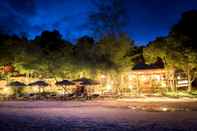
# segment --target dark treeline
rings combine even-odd
[[[108,36],[103,38],[97,42],[91,37],[87,36],[82,37],[78,39],[76,43],[72,43],[68,41],[64,40],[59,32],[55,30],[56,31],[44,31],[41,35],[36,37],[35,39],[31,41],[24,37],[17,36],[13,36],[5,35],[1,34],[0,39],[1,43],[0,48],[1,55],[0,56],[0,62],[1,66],[10,64],[16,68],[16,70],[23,74],[39,74],[39,76],[47,76],[51,77],[62,76],[69,76],[72,74],[76,74],[79,72],[84,72],[88,71],[93,72],[98,69],[103,71],[108,70],[113,70],[120,71],[126,69],[131,69],[131,66],[135,57],[141,51],[136,47],[134,45],[134,41],[130,40],[128,36],[124,35],[117,37]]]

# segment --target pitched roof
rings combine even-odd
[[[151,69],[164,69],[164,66],[163,65],[151,64],[145,64],[139,63],[141,64],[137,64],[131,69],[134,70],[141,70],[148,69],[146,70]]]

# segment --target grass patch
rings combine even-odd
[[[197,98],[197,90],[195,90],[191,92],[190,93],[186,91],[172,92],[167,92],[166,91],[165,96],[170,97],[176,98],[183,97],[196,98]]]

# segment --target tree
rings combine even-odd
[[[63,49],[65,45],[64,44],[64,40],[62,38],[61,34],[56,30],[52,31],[53,32],[49,31],[43,31],[41,35],[42,36],[37,36],[33,42],[33,43],[43,51],[43,53],[47,55],[48,54],[51,52],[61,51],[62,47]]]
[[[88,63],[92,62],[93,58],[94,60],[93,55],[94,57],[93,53],[95,45],[94,39],[88,36],[84,36],[80,38],[79,38],[74,48],[74,54],[77,60],[78,61],[82,64],[83,63]]]
[[[99,41],[96,48],[97,58],[97,62],[100,63],[104,63],[107,68],[121,69],[126,68],[130,68],[132,64],[130,52],[134,49],[133,41],[128,38],[127,36],[123,35],[118,38],[118,39],[114,37],[106,37]]]
[[[72,64],[74,59],[73,54],[73,45],[69,42],[64,40],[59,32],[55,30],[56,31],[49,32],[51,31],[46,31],[42,32],[41,36],[39,36],[31,43],[36,47],[33,47],[39,51],[40,59],[41,60],[37,61],[37,71],[43,74],[42,76],[53,77],[55,78],[60,77],[65,77],[65,72],[68,71],[68,67],[71,67],[71,62]]]
[[[161,37],[157,38],[152,42],[149,43],[146,48],[143,49],[143,55],[147,63],[154,63],[157,59],[158,57],[162,59],[166,68],[173,68],[175,67],[178,60],[179,60],[178,56],[180,56],[176,53],[178,53],[176,49],[177,49],[177,42],[173,39],[166,37]]]
[[[184,48],[191,47],[197,51],[197,45],[196,47],[197,39],[196,35],[197,33],[197,10],[191,10],[183,13],[181,18],[178,22],[178,23],[173,26],[169,34],[172,37],[178,40],[183,41],[181,42]]]
[[[188,90],[190,93],[191,89],[191,84],[195,77],[195,70],[197,66],[197,54],[195,50],[191,48],[185,47],[184,46],[182,41],[177,39],[173,37],[168,37],[166,38],[161,38],[157,39],[151,43],[143,50],[143,54],[147,62],[152,63],[158,57],[162,58],[163,61],[164,59],[164,64],[166,69],[174,70],[179,69],[183,70],[187,75],[189,84],[188,85]]]
[[[93,34],[94,33],[100,37],[102,37],[106,35],[112,35],[117,36],[121,34],[123,30],[122,30],[126,23],[127,18],[126,17],[126,12],[124,6],[124,1],[120,0],[94,0],[93,4],[95,9],[95,11],[91,12],[89,16],[89,21],[91,26],[91,30],[93,30]]]
[[[143,49],[143,55],[147,63],[154,63],[157,59],[158,57],[162,59],[164,63],[164,66],[166,70],[166,78],[170,83],[170,87],[172,91],[175,91],[176,87],[175,83],[175,79],[174,74],[176,65],[179,61],[179,57],[180,58],[177,51],[173,48],[176,44],[176,43],[168,40],[168,38],[160,38],[162,37],[158,38],[152,42],[149,43],[147,47]]]
[[[124,89],[125,85],[125,83],[124,79],[125,75],[124,73],[130,71],[133,64],[132,58],[133,56],[132,51],[135,51],[134,44],[135,43],[126,36],[127,35],[123,35],[119,37],[118,38],[113,36],[109,37],[110,36],[105,37],[98,42],[96,46],[96,53],[97,69],[103,70],[103,72],[105,72],[107,83],[111,85],[113,82],[113,90],[114,90],[116,94],[121,94]]]
[[[197,39],[196,35],[197,33],[197,10],[192,10],[184,13],[183,13],[181,18],[178,22],[178,23],[173,26],[170,32],[169,37],[172,37],[175,41],[179,42],[177,44],[177,48],[181,55],[181,65],[180,63],[181,68],[185,71],[188,77],[189,84],[188,91],[191,91],[191,86],[192,82],[195,78],[196,71],[197,65],[196,58],[197,60],[197,45],[196,47]]]
[[[194,49],[190,48],[180,48],[179,53],[180,58],[179,61],[177,65],[178,68],[183,70],[185,73],[186,75],[187,73],[188,83],[188,92],[191,92],[192,90],[192,83],[195,79],[196,78],[197,60],[197,53]]]

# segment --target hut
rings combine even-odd
[[[185,76],[183,71],[177,70],[167,70],[164,68],[164,64],[161,59],[158,59],[155,63],[151,64],[140,63],[135,65],[132,70],[129,74],[129,88],[135,90],[136,90],[136,92],[140,94],[140,93],[149,94],[157,92],[161,92],[171,90],[176,91],[181,87],[186,87],[188,86],[188,82]]]
[[[143,62],[140,63],[135,65],[129,75],[129,80],[131,80],[131,83],[136,83],[132,85],[134,86],[137,92],[138,93],[153,93],[157,91],[157,90],[161,88],[165,88],[167,86],[166,83],[166,70],[164,68],[164,64],[162,60],[163,59],[157,58],[157,61],[155,63],[151,64],[146,64]]]
[[[129,79],[131,84],[130,87],[132,89],[137,91],[137,93],[153,93],[162,88],[166,88],[167,86],[166,75],[166,71],[164,69],[156,68],[151,68],[147,69],[136,69],[131,71],[129,75]]]

